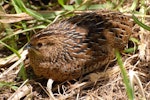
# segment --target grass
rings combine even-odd
[[[32,17],[33,18],[29,19],[13,22],[15,23],[10,23],[7,19],[5,23],[0,23],[0,28],[1,26],[0,33],[1,31],[0,38],[0,43],[3,47],[0,49],[4,49],[8,48],[6,49],[12,52],[11,53],[10,55],[5,55],[3,56],[7,57],[15,53],[19,59],[21,57],[19,50],[23,48],[30,39],[30,37],[34,34],[39,30],[46,28],[47,25],[52,23],[56,20],[59,20],[65,17],[69,17],[75,15],[74,11],[78,11],[95,10],[108,8],[106,9],[111,10],[115,10],[123,12],[130,12],[135,23],[139,25],[141,27],[149,31],[150,31],[150,27],[149,26],[145,24],[145,18],[146,14],[149,10],[144,0],[134,0],[130,6],[126,7],[125,0],[121,0],[118,4],[118,0],[114,0],[114,2],[111,2],[111,0],[108,0],[104,3],[95,3],[90,0],[74,0],[76,1],[72,5],[67,2],[67,0],[58,0],[58,2],[56,2],[49,4],[42,9],[46,9],[45,12],[42,12],[41,8],[43,8],[39,5],[34,5],[34,3],[29,4],[29,2],[20,0],[14,0],[6,1],[8,0],[3,0],[3,2],[1,2],[0,9],[1,7],[0,12],[2,12],[4,16],[1,17],[0,21],[4,19],[11,17],[9,16],[5,16],[5,14],[18,14],[25,13]],[[129,100],[133,100],[135,95],[129,79],[128,73],[124,67],[119,53],[117,51],[116,55],[120,68],[122,75],[123,81],[125,84],[128,97]],[[20,65],[20,76],[24,79],[22,80],[26,80],[27,75],[26,77],[24,66],[26,65],[22,62]],[[0,83],[0,87],[7,86],[12,88],[13,90],[17,88],[18,87],[14,85],[9,82],[3,82],[5,81],[1,82]],[[137,50],[137,46],[135,50],[134,46],[133,48],[130,48],[124,52],[131,53],[133,53],[133,51]],[[131,38],[131,40],[136,43],[135,44],[139,45],[140,40],[134,39],[136,38]],[[136,7],[137,9],[139,6],[139,11],[136,11]],[[142,15],[140,18],[136,17],[137,15],[141,16]],[[59,9],[54,9],[56,7]],[[29,5],[31,5],[32,4],[31,8]],[[125,10],[124,8],[125,6],[126,8]],[[19,17],[23,17],[25,16],[21,16]],[[6,58],[2,58],[0,59],[4,59]],[[59,19],[54,19],[57,18]]]
[[[115,51],[116,55],[117,61],[120,68],[123,80],[124,84],[125,84],[126,90],[128,97],[129,100],[134,100],[134,95],[133,86],[132,88],[131,83],[128,76],[128,72],[127,71],[123,65],[123,60],[122,62],[121,56],[119,52],[119,51],[116,50],[116,53]]]

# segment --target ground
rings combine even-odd
[[[150,44],[150,30],[148,26],[150,26],[149,19],[150,21],[150,12],[149,8],[150,2],[145,0],[139,2],[126,1],[122,3],[116,0],[113,2],[104,0],[100,2],[97,0],[93,0],[93,2],[88,2],[88,0],[83,0],[83,2],[79,3],[80,0],[74,0],[63,3],[59,0],[59,3],[54,1],[48,0],[45,2],[38,0],[28,0],[28,3],[23,2],[28,8],[32,5],[31,9],[36,12],[36,10],[46,18],[49,18],[42,21],[36,18],[44,18],[35,13],[32,15],[29,9],[24,10],[23,6],[19,6],[16,0],[8,1],[3,1],[1,6],[0,15],[1,28],[0,31],[0,69],[0,100],[9,100],[30,99],[37,100],[41,99],[48,100],[51,98],[58,100],[75,100],[73,99],[82,100],[127,100],[131,98],[127,94],[130,92],[126,92],[126,87],[124,83],[123,74],[116,59],[110,62],[108,65],[104,66],[106,69],[93,72],[84,76],[79,79],[74,80],[61,83],[54,82],[52,88],[52,95],[47,90],[47,79],[41,78],[35,76],[30,65],[27,55],[27,51],[23,49],[24,46],[32,35],[37,32],[42,28],[44,28],[50,23],[56,20],[61,20],[60,16],[69,17],[79,13],[84,13],[85,5],[89,10],[94,9],[94,10],[101,9],[105,9],[119,11],[123,13],[128,16],[132,16],[132,10],[136,11],[134,13],[136,17],[144,23],[144,25],[138,22],[134,19],[136,24],[134,25],[133,29],[137,34],[132,34],[127,47],[131,49],[126,49],[125,52],[121,53],[122,64],[126,71],[127,71],[127,75],[132,85],[130,86],[133,88],[135,100],[150,100]],[[14,6],[15,4],[19,7],[22,12],[17,11]],[[73,10],[77,1],[80,6]],[[21,56],[20,60],[16,54]],[[84,11],[79,12],[79,8]],[[97,6],[93,4],[100,4]],[[68,6],[70,8],[64,8]],[[46,15],[48,11],[49,15]],[[134,3],[135,5],[135,10],[134,7]],[[63,13],[59,13],[63,11]],[[144,27],[145,29],[141,28]]]

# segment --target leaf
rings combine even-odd
[[[81,5],[82,4],[82,0],[75,0],[75,2],[77,5]]]
[[[58,3],[62,6],[64,6],[65,2],[64,4],[64,0],[58,0]]]
[[[74,9],[74,7],[70,5],[63,5],[64,9],[66,10],[73,11]]]

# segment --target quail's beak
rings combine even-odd
[[[31,44],[29,43],[28,42],[24,48],[24,50],[26,50],[31,49]]]
[[[27,46],[24,47],[24,51],[25,50],[31,51],[30,50],[37,54],[40,54],[39,50],[38,50],[33,46],[29,43],[25,45]]]

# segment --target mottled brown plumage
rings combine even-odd
[[[30,64],[33,68],[34,71],[36,75],[40,76],[44,76],[46,78],[50,78],[56,81],[60,81],[61,82],[66,80],[70,80],[78,78],[82,75],[93,71],[105,65],[111,60],[114,58],[114,50],[116,49],[123,50],[124,48],[127,44],[129,37],[132,32],[132,26],[133,24],[131,20],[126,16],[122,14],[117,12],[103,11],[98,11],[96,12],[91,12],[79,15],[77,15],[71,18],[58,22],[55,23],[51,25],[47,28],[34,35],[31,39],[30,43],[29,44],[29,52]]]

